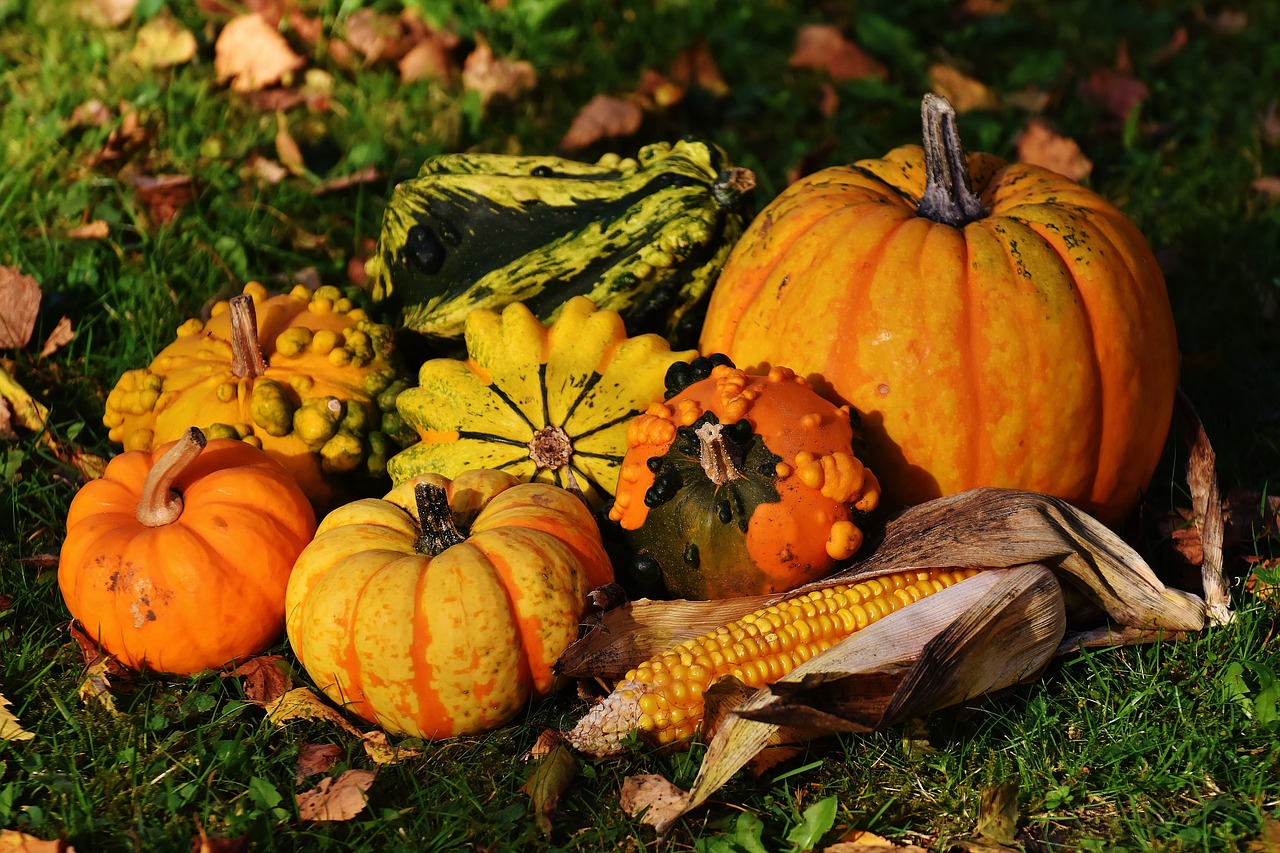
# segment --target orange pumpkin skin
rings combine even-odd
[[[883,157],[827,169],[794,183],[760,213],[737,245],[715,286],[700,343],[701,351],[721,351],[754,371],[782,361],[862,413],[869,463],[877,470],[890,505],[912,504],[980,485],[1024,488],[1066,498],[1113,525],[1136,505],[1161,456],[1173,408],[1178,369],[1176,334],[1162,273],[1140,232],[1122,213],[1099,196],[1052,171],[979,153],[966,157],[974,189],[989,213],[958,228],[919,216],[915,208],[926,186],[923,148],[907,145]]]
[[[313,541],[298,558],[287,592],[287,634],[298,658],[323,692],[348,711],[391,732],[434,739],[489,730],[509,721],[535,696],[549,695],[559,684],[551,666],[576,637],[589,590],[614,579],[592,514],[575,494],[549,484],[523,483],[505,472],[472,469],[451,480],[432,473],[412,478],[394,488],[384,499],[363,499],[340,507],[325,516]],[[469,531],[463,540],[434,554],[418,550],[422,510],[414,497],[419,483],[442,487],[455,523]]]
[[[58,577],[61,593],[72,615],[102,647],[126,667],[178,674],[198,673],[264,651],[280,638],[284,629],[284,595],[293,562],[314,533],[316,521],[308,499],[282,465],[261,450],[235,439],[214,439],[173,481],[184,502],[180,517],[170,525],[147,527],[135,515],[148,472],[174,442],[151,451],[129,451],[112,458],[103,476],[86,484],[75,496],[68,512],[66,538],[61,550]]]
[[[712,367],[707,378],[692,382],[630,422],[618,492],[608,517],[620,525],[640,554],[658,562],[668,593],[682,598],[711,599],[782,592],[827,575],[858,549],[864,536],[856,521],[879,505],[878,478],[853,455],[854,434],[849,407],[838,407],[818,395],[805,380],[786,367],[775,367],[765,375],[752,375],[723,362]],[[744,499],[729,495],[735,484],[717,486],[686,463],[681,489],[657,503],[649,497],[655,483],[654,458],[668,459],[681,427],[692,428],[709,413],[726,428],[741,421],[777,460],[769,473],[753,471],[742,461],[740,473],[756,481]],[[716,516],[719,501],[740,506],[731,522]],[[692,543],[698,550],[697,566],[689,566],[677,555]],[[752,503],[760,487],[776,490],[776,501]],[[745,533],[738,527],[738,512],[745,516]]]

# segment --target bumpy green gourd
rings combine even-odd
[[[466,316],[475,308],[497,309],[520,300],[542,321],[552,321],[569,297],[585,294],[598,306],[622,314],[629,333],[658,332],[680,347],[693,342],[715,278],[744,227],[754,174],[730,164],[721,148],[705,141],[688,139],[671,144],[657,143],[642,148],[635,159],[607,155],[594,165],[555,157],[472,154],[443,155],[426,161],[417,177],[398,185],[384,214],[378,250],[366,267],[375,298],[398,301],[404,326],[427,335],[451,340],[462,336]]]
[[[392,328],[373,321],[334,286],[310,290],[300,285],[287,294],[271,296],[261,284],[250,282],[241,296],[214,304],[210,320],[190,319],[178,328],[177,339],[163,349],[148,368],[125,371],[107,399],[104,417],[110,438],[130,450],[148,450],[182,435],[189,426],[199,426],[209,438],[236,438],[259,446],[282,462],[317,506],[327,507],[355,492],[381,489],[387,460],[400,445],[416,438],[394,410],[395,397],[410,384],[394,348]]]

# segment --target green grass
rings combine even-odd
[[[37,340],[65,313],[78,330],[75,342],[42,361],[29,350],[8,353],[18,378],[53,410],[51,430],[91,453],[111,453],[101,421],[104,396],[123,370],[146,364],[180,322],[222,289],[255,278],[272,283],[312,266],[325,281],[342,283],[349,258],[376,229],[391,187],[431,154],[456,150],[553,152],[577,109],[595,94],[632,91],[643,68],[663,69],[693,40],[704,37],[732,90],[722,99],[697,91],[626,139],[605,141],[582,157],[694,132],[710,136],[760,176],[759,199],[771,199],[804,154],[830,143],[823,165],[878,155],[916,136],[929,63],[945,60],[1005,94],[1034,86],[1050,95],[1046,119],[1081,144],[1096,166],[1090,184],[1122,207],[1146,233],[1165,269],[1183,353],[1182,381],[1215,442],[1223,486],[1275,490],[1280,478],[1280,344],[1266,306],[1280,297],[1280,204],[1250,189],[1253,178],[1280,173],[1280,147],[1262,131],[1280,73],[1280,7],[1248,2],[1246,27],[1231,32],[1212,25],[1219,10],[1190,2],[1022,1],[1005,15],[967,20],[941,0],[854,4],[790,4],[775,0],[692,0],[652,4],[517,0],[505,14],[478,3],[417,0],[417,8],[466,36],[481,31],[500,55],[532,61],[541,81],[534,93],[483,109],[456,86],[401,85],[388,65],[345,71],[321,50],[308,58],[333,76],[333,113],[288,113],[310,169],[323,179],[377,164],[381,181],[317,197],[303,178],[261,189],[239,173],[251,152],[274,156],[275,119],[213,81],[212,33],[192,3],[171,9],[201,40],[197,61],[168,71],[147,72],[124,61],[137,25],[89,31],[55,4],[0,0],[0,260],[38,278],[46,293]],[[143,679],[120,689],[117,716],[76,696],[83,669],[52,569],[23,559],[57,552],[78,475],[34,437],[0,444],[0,597],[0,690],[35,741],[0,744],[0,827],[69,838],[79,850],[187,850],[199,822],[211,835],[249,838],[256,849],[654,849],[654,835],[616,806],[622,778],[653,771],[688,785],[702,752],[667,757],[640,751],[619,761],[588,765],[560,806],[550,840],[539,837],[520,787],[531,768],[522,757],[544,727],[565,727],[583,708],[571,693],[534,706],[518,722],[489,735],[427,746],[425,757],[380,769],[368,810],[344,825],[300,825],[294,806],[296,756],[305,742],[337,742],[346,752],[336,769],[372,766],[357,742],[317,722],[270,727],[233,678]],[[767,850],[787,850],[810,805],[836,796],[835,830],[857,828],[939,849],[973,831],[984,786],[1016,780],[1027,850],[1244,850],[1280,812],[1280,651],[1273,637],[1276,612],[1237,591],[1239,622],[1185,642],[1067,656],[1031,685],[879,735],[829,737],[759,778],[743,772],[671,833],[672,849],[737,850],[758,834]],[[87,99],[132,103],[154,134],[147,171],[192,175],[201,192],[172,226],[148,228],[126,174],[84,166],[113,128],[70,128],[70,113]],[[797,27],[810,21],[838,24],[889,67],[888,80],[836,83],[840,107],[829,117],[819,109],[822,75],[786,66]],[[1079,95],[1093,70],[1111,65],[1121,42],[1152,95],[1123,126]],[[961,116],[968,146],[1009,156],[1026,114],[1009,108]],[[1156,512],[1188,503],[1176,476],[1185,454],[1172,441],[1149,501]],[[333,29],[359,4],[314,0],[303,5]],[[65,232],[88,217],[113,226],[107,241],[71,241]],[[1160,65],[1155,57],[1182,26],[1189,44]],[[1148,536],[1143,548],[1160,563],[1168,544]],[[137,18],[156,15],[159,0],[143,0]],[[1276,541],[1256,546],[1271,558]]]

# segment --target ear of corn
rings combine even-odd
[[[609,695],[592,708],[567,735],[571,745],[596,758],[623,752],[623,739],[633,730],[650,743],[665,745],[693,735],[703,715],[703,693],[716,681],[731,674],[752,688],[775,682],[799,665],[882,617],[971,576],[979,569],[906,570],[855,583],[831,585],[783,600],[659,654],[629,671]]]

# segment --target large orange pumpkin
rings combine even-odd
[[[295,559],[312,536],[316,525],[313,510],[302,490],[279,462],[263,451],[241,441],[226,439],[206,441],[199,429],[191,428],[179,440],[150,451],[128,451],[113,458],[101,478],[88,482],[74,497],[67,516],[67,535],[60,554],[58,581],[67,607],[89,635],[126,666],[180,674],[212,669],[265,650],[283,634],[285,589]]]
[[[1044,168],[961,151],[953,110],[944,99],[929,94],[923,104],[925,146],[904,146],[883,157],[820,171],[793,184],[761,212],[738,243],[715,287],[700,344],[702,352],[721,351],[751,370],[784,362],[862,413],[870,463],[881,479],[887,504],[910,504],[980,485],[1025,488],[1068,499],[1114,525],[1135,505],[1158,463],[1169,426],[1179,368],[1175,329],[1162,273],[1140,232],[1119,210],[1090,190]]]
[[[324,693],[351,712],[392,732],[436,739],[486,730],[504,723],[525,707],[531,696],[549,694],[558,683],[551,666],[577,636],[589,589],[614,580],[593,516],[578,496],[550,484],[523,483],[505,472],[479,469],[463,472],[452,480],[431,473],[404,481],[382,499],[362,499],[338,508],[324,518],[314,540],[298,558],[287,592],[287,632],[295,654]]]

